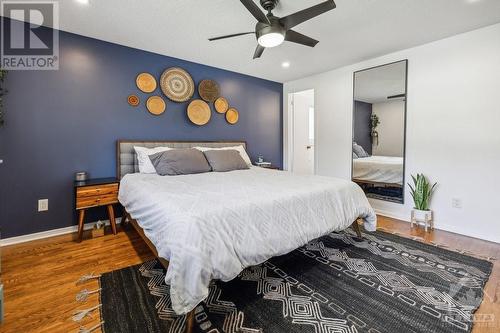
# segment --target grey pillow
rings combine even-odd
[[[353,152],[360,158],[369,157],[369,154],[365,151],[363,147],[359,145],[355,142],[353,142]]]
[[[213,171],[220,172],[225,172],[229,171],[238,170],[249,169],[248,165],[243,159],[238,151],[229,149],[227,150],[208,150],[204,152],[205,156]]]
[[[163,176],[168,175],[183,175],[210,172],[211,168],[202,152],[196,149],[174,149],[150,155],[149,157],[157,173],[158,174]]]

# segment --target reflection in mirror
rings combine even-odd
[[[407,60],[402,61],[364,70],[354,73],[354,92],[353,125],[352,180],[362,187],[368,197],[376,199],[399,203],[404,203],[404,185],[405,135],[407,83]]]

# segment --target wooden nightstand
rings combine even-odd
[[[260,164],[258,163],[256,163],[255,166],[268,169],[281,170],[280,168],[271,164],[258,165]]]
[[[78,228],[78,238],[81,242],[83,233],[85,213],[87,209],[102,206],[107,206],[109,218],[113,233],[116,235],[117,231],[114,213],[113,204],[118,203],[118,198],[119,180],[115,178],[102,178],[98,179],[92,179],[82,182],[74,182],[75,192],[75,206],[77,211],[79,211]]]

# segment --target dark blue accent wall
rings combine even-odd
[[[247,140],[250,157],[254,160],[259,153],[278,167],[282,165],[282,84],[190,62],[126,47],[69,33],[60,32],[60,69],[56,71],[10,71],[5,85],[9,92],[4,103],[5,125],[0,128],[0,158],[5,161],[0,166],[0,218],[2,238],[76,225],[76,216],[74,210],[73,179],[75,171],[86,170],[93,178],[115,176],[116,139],[162,140]],[[213,111],[211,121],[205,126],[199,127],[191,124],[186,115],[187,103],[167,102],[167,112],[160,116],[149,115],[144,105],[148,94],[140,93],[134,84],[137,73],[147,71],[159,78],[164,69],[174,66],[182,67],[191,74],[196,83],[203,79],[215,79],[220,85],[222,93],[240,113],[239,124],[228,125],[223,116]],[[127,96],[135,92],[141,99],[141,105],[135,109],[127,104]],[[37,201],[41,198],[49,198],[49,211],[37,213]],[[174,39],[164,43],[175,43]],[[162,95],[158,87],[156,94]]]
[[[371,128],[372,104],[359,101],[354,101],[354,141],[365,149],[365,150],[370,156],[372,153]]]

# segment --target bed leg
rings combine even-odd
[[[358,220],[355,220],[352,225],[351,225],[354,230],[359,238],[363,238],[362,235],[360,227],[358,223]]]
[[[122,220],[121,218],[122,227],[126,225],[127,225],[127,224],[130,220],[130,216],[124,207],[123,206],[122,213]]]
[[[186,333],[193,333],[194,329],[194,308],[193,310],[189,312],[186,316]]]

